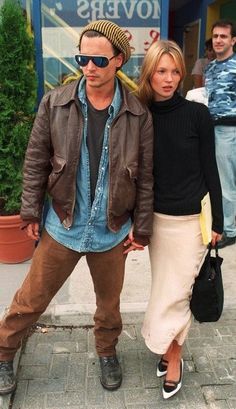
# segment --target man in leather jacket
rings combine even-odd
[[[85,27],[80,35],[79,54],[75,57],[83,72],[82,79],[50,91],[42,99],[33,128],[25,158],[21,216],[28,235],[35,240],[39,240],[39,228],[46,191],[51,199],[43,231],[33,257],[31,268],[22,286],[17,292],[7,314],[0,324],[0,395],[12,392],[17,387],[13,371],[13,359],[23,337],[31,325],[36,322],[75,267],[82,256],[86,257],[94,285],[97,308],[94,317],[95,325],[94,329],[96,348],[100,361],[102,386],[109,390],[115,390],[121,385],[122,373],[116,354],[116,346],[122,327],[119,305],[124,276],[125,258],[130,250],[141,250],[148,244],[152,229],[153,200],[152,185],[152,153],[153,133],[151,115],[133,94],[129,93],[116,77],[116,72],[130,58],[130,46],[126,36],[119,26],[107,20],[98,20]]]

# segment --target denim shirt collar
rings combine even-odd
[[[115,78],[115,91],[112,102],[111,103],[108,110],[109,117],[113,119],[118,113],[120,109],[121,105],[121,102],[122,98],[118,80],[119,79]],[[87,110],[87,100],[85,87],[86,83],[86,80],[84,76],[79,83],[78,91],[78,95],[79,101],[81,104],[83,114],[85,114]]]

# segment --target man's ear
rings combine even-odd
[[[116,58],[116,65],[117,69],[120,69],[123,63],[124,58],[122,53],[121,53],[117,55]]]
[[[232,45],[234,46],[236,43],[236,37],[232,37]]]

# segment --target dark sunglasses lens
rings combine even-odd
[[[89,61],[89,57],[87,56],[76,55],[75,58],[77,63],[81,66],[85,66],[87,65]]]
[[[92,60],[95,65],[100,68],[104,68],[104,67],[108,66],[109,62],[108,58],[103,56],[100,57],[98,56],[94,57],[92,57]]]
[[[109,59],[107,57],[101,56],[90,56],[80,55],[76,55],[75,57],[76,61],[79,65],[83,67],[87,65],[89,63],[90,59],[97,67],[102,68],[106,67],[109,63]]]

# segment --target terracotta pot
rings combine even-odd
[[[29,238],[28,237],[25,231],[20,229],[21,222],[22,222],[19,215],[14,215],[12,216],[0,216],[0,262],[5,263],[19,263],[31,259],[35,248],[35,241]]]

